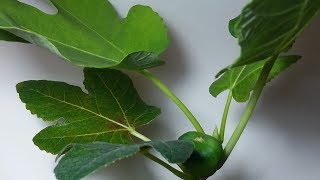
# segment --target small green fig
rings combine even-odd
[[[203,133],[195,132],[188,132],[179,137],[180,140],[192,140],[195,146],[194,150],[192,154],[188,160],[181,164],[182,170],[186,173],[202,179],[205,179],[212,175],[220,168],[220,164],[223,154],[223,149],[221,141],[220,141],[213,137]]]

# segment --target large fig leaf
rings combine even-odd
[[[138,5],[131,8],[126,18],[122,20],[110,3],[106,0],[92,0],[88,1],[70,0],[51,0],[52,4],[58,9],[58,13],[54,15],[47,14],[33,7],[15,0],[1,0],[0,13],[0,29],[7,31],[32,43],[46,48],[61,57],[77,65],[88,67],[93,67],[102,68],[119,66],[124,59],[129,55],[136,52],[154,53],[154,55],[158,55],[166,49],[168,44],[167,30],[160,16],[149,7]],[[151,59],[147,55],[149,62],[148,67],[159,66],[159,58]],[[126,65],[121,66],[126,67]]]
[[[57,121],[55,125],[49,126],[36,135],[33,140],[36,145],[41,149],[54,154],[58,153],[64,147],[71,143],[85,143],[97,141],[101,141],[113,143],[130,143],[131,140],[129,131],[140,126],[147,124],[160,114],[160,109],[145,104],[141,99],[135,89],[129,77],[117,70],[105,69],[85,69],[84,74],[85,78],[84,83],[88,93],[83,92],[81,88],[61,82],[47,81],[28,81],[17,84],[17,90],[22,101],[26,104],[26,108],[39,117],[47,121],[55,121],[62,117],[63,121]]]
[[[252,64],[236,67],[229,70],[225,73],[217,80],[210,86],[210,92],[212,96],[216,97],[222,92],[229,89],[232,93],[233,98],[238,102],[244,102],[248,100],[250,93],[253,89],[260,75],[266,61],[267,60],[261,61]],[[277,59],[269,75],[268,81],[272,80],[275,77],[291,65],[296,62],[302,57],[298,56],[282,56]]]
[[[73,147],[67,153],[59,162],[55,169],[55,173],[58,180],[76,180],[81,179],[86,176],[92,173],[101,168],[109,165],[117,161],[131,156],[146,148],[150,148],[151,147],[162,154],[169,162],[174,163],[181,163],[188,159],[192,153],[194,146],[192,141],[182,141],[179,140],[175,141],[153,141],[141,144],[127,145],[113,144],[98,142],[87,144],[77,144]]]
[[[297,37],[304,29],[312,19],[314,17],[320,13],[320,0],[254,0],[246,6],[238,17],[230,21],[229,28],[230,33],[237,38],[241,47],[241,56],[228,68],[245,65],[259,61],[281,53],[287,51],[292,45]]]

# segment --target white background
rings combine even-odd
[[[319,120],[320,112],[320,87],[318,78],[320,77],[320,61],[318,57],[320,37],[320,18],[317,18],[298,40],[293,51],[304,56],[303,60],[295,65],[274,81],[265,90],[257,108],[246,130],[232,155],[223,168],[211,179],[218,180],[318,180],[320,176],[320,124]],[[151,6],[164,18],[169,30],[171,41],[170,47],[162,57],[168,63],[164,66],[152,70],[157,76],[170,86],[201,122],[207,132],[211,133],[215,123],[219,124],[226,98],[226,92],[216,99],[211,97],[208,92],[208,87],[213,80],[216,72],[232,62],[239,54],[239,48],[235,39],[230,36],[227,29],[228,20],[236,16],[245,4],[246,0],[223,0],[219,1],[205,0],[200,1],[192,0],[124,0],[120,1],[112,0],[113,3],[123,17],[133,4],[146,4]],[[32,137],[47,125],[28,112],[18,98],[14,85],[21,81],[33,79],[41,79],[58,80],[82,86],[82,69],[64,61],[44,49],[31,45],[12,43],[0,43],[0,100],[1,117],[0,136],[0,152],[1,156],[0,165],[0,179],[7,180],[48,180],[55,179],[53,169],[55,165],[54,156],[39,150],[32,142]],[[184,132],[192,129],[183,114],[157,89],[143,77],[133,74],[132,76],[139,91],[146,101],[162,108],[163,114],[143,132],[154,139],[175,139]],[[113,165],[87,178],[88,179],[109,179],[120,180],[124,179],[143,180],[149,180],[178,179],[172,174],[156,164],[147,160],[143,157],[137,156]],[[227,128],[227,137],[229,137],[245,105],[233,104]],[[23,0],[49,10],[51,10],[38,0]]]

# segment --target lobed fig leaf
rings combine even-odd
[[[140,5],[135,6],[130,9],[126,18],[121,19],[108,0],[92,0],[88,1],[68,0],[53,0],[49,1],[59,10],[55,15],[47,14],[29,5],[20,2],[16,0],[1,0],[0,13],[0,40],[16,40],[17,35],[27,41],[46,48],[60,57],[77,65],[86,67],[105,68],[118,67],[128,55],[138,52],[153,53],[153,57],[157,56],[167,48],[168,44],[167,30],[161,17],[149,7]],[[149,55],[147,61],[141,61],[145,64],[148,61],[148,67],[153,67],[163,64],[158,58],[150,59]],[[11,36],[2,36],[4,30],[14,35]],[[121,67],[128,67],[122,64]]]
[[[261,60],[267,59],[273,56],[289,50],[298,36],[315,16],[319,14],[320,10],[320,0],[267,0],[269,1],[261,0],[253,0],[243,9],[240,15],[229,22],[229,30],[232,35],[237,38],[241,47],[241,56],[232,64],[218,73],[218,77],[228,69],[257,62]]]
[[[217,97],[221,93],[226,90],[230,90],[234,99],[238,102],[244,102],[248,100],[251,92],[253,89],[261,73],[263,67],[266,62],[266,60],[261,61],[247,65],[236,67],[231,69],[226,72],[218,79],[211,85],[209,90],[212,96]],[[302,57],[293,55],[291,56],[282,56],[278,58],[273,67],[269,75],[268,81],[270,81],[290,66],[298,61]]]
[[[46,81],[28,81],[17,84],[17,90],[22,101],[26,104],[26,108],[39,117],[47,121],[53,121],[57,123],[46,128],[36,135],[33,140],[36,145],[41,149],[54,154],[58,153],[67,145],[71,143],[86,143],[98,141],[113,143],[122,143],[124,144],[131,143],[130,130],[147,124],[160,114],[160,109],[146,104],[140,98],[128,76],[117,70],[105,69],[90,69],[86,68],[84,71],[85,78],[84,83],[88,94],[82,91],[80,87],[73,86],[62,82]],[[62,118],[62,121],[55,121]]]

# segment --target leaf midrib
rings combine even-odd
[[[87,28],[91,31],[93,32],[100,37],[109,44],[115,49],[121,53],[121,54],[125,55],[125,52],[109,40],[104,37],[99,33],[93,29],[91,28],[87,25],[80,19],[71,13],[67,10],[57,3],[55,4],[57,5],[62,9],[67,12],[70,16],[77,20],[81,24]]]
[[[124,117],[124,118],[126,121],[128,128],[132,127],[131,126],[128,120],[127,116],[120,103],[117,97],[116,97],[111,89],[105,82],[101,76],[101,74],[97,74],[100,80],[105,87],[110,93],[115,100]]]
[[[37,138],[40,139],[44,140],[47,139],[59,139],[68,138],[75,137],[73,138],[80,137],[95,135],[99,135],[107,133],[114,132],[127,131],[127,129],[114,129],[116,130],[102,131],[104,132],[93,133],[81,134],[77,135],[61,136],[51,136],[48,138]]]
[[[262,69],[263,66],[261,66],[257,67],[257,68],[253,70],[242,78],[237,82],[236,81],[236,86],[235,84],[234,88],[238,85],[248,77],[253,74],[260,69]]]
[[[99,58],[111,61],[116,63],[119,64],[119,60],[118,62],[117,60],[106,57],[96,54],[94,54],[88,51],[86,51],[82,49],[80,49],[74,46],[69,45],[59,41],[53,39],[43,35],[37,34],[39,33],[29,31],[28,29],[24,27],[26,29],[24,29],[17,27],[8,27],[0,26],[1,29],[13,29],[25,32],[36,35],[39,37],[43,37],[53,42],[55,42],[64,46],[68,47],[72,49],[74,49],[87,54],[98,57]],[[64,58],[71,62],[71,60],[70,59],[66,57],[61,54]],[[59,52],[60,54],[60,51]]]
[[[126,126],[111,119],[107,117],[103,116],[100,114],[98,114],[88,109],[81,106],[79,106],[75,104],[64,101],[54,97],[40,92],[34,89],[30,89],[28,90],[33,91],[48,98],[50,98],[54,100],[58,101],[62,103],[64,103],[71,106],[75,107],[79,109],[84,110],[95,115],[96,116],[97,116],[110,122],[120,126],[128,130],[130,128]]]
[[[245,66],[243,66],[239,74],[236,78],[234,82],[234,84],[233,82],[230,88],[232,89],[230,90],[234,89],[234,88],[237,84],[238,79],[239,79],[242,74],[244,70],[247,66],[246,64]],[[234,71],[232,71],[231,77],[231,79],[234,73]]]
[[[300,9],[299,13],[298,18],[295,25],[293,29],[288,32],[285,33],[279,37],[278,37],[267,43],[273,42],[280,39],[280,37],[281,37],[285,36],[283,41],[280,44],[279,49],[280,53],[283,49],[283,47],[287,47],[295,38],[296,40],[297,35],[301,32],[302,32],[304,28],[301,28],[301,31],[297,32],[295,36],[291,38],[290,37],[288,34],[292,34],[296,31],[299,26],[300,23],[302,19],[302,15],[304,11],[304,10],[308,4],[309,0],[304,0],[304,2],[299,6],[303,6]],[[253,56],[250,57],[250,59],[257,59],[255,58],[260,56],[260,55],[265,53],[265,51],[261,51],[263,52],[258,53]],[[317,15],[320,11],[314,14]],[[261,48],[260,47],[260,46],[256,48],[257,49]],[[267,44],[265,44],[261,46],[265,46]],[[308,24],[307,22],[306,25]],[[247,61],[249,61],[248,59]],[[244,62],[246,62],[245,60]]]

